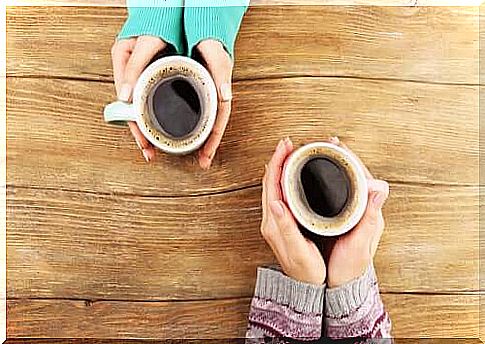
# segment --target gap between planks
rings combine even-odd
[[[339,79],[362,80],[373,81],[392,82],[390,83],[398,82],[413,83],[427,85],[459,86],[468,86],[470,87],[485,86],[485,83],[462,83],[431,81],[413,79],[391,78],[344,75],[334,75],[330,74],[324,75],[302,73],[300,74],[288,74],[259,77],[258,76],[242,78],[233,78],[233,83],[240,83],[256,81],[293,79],[300,78],[334,78]],[[57,75],[37,75],[29,74],[21,75],[9,74],[8,69],[6,74],[7,78],[32,79],[42,79],[61,80],[106,83],[113,83],[114,79],[109,75],[99,75],[101,78],[91,77],[77,77]]]
[[[149,195],[151,194],[143,195],[134,193],[116,192],[106,192],[86,190],[76,189],[45,187],[11,184],[7,183],[6,186],[7,190],[12,189],[36,190],[43,191],[56,191],[72,193],[106,196],[117,196],[139,198],[169,199],[180,198],[193,198],[220,195],[234,193],[241,191],[260,188],[262,187],[262,183],[252,184],[234,188],[225,189],[218,191],[202,193],[163,195]],[[481,185],[450,183],[431,183],[407,181],[387,180],[385,181],[392,185],[434,187],[451,187],[474,188]]]
[[[96,303],[101,303],[105,302],[114,303],[189,303],[200,303],[216,301],[229,301],[248,300],[252,298],[252,294],[247,296],[230,297],[210,298],[202,298],[198,299],[194,298],[176,299],[112,299],[108,298],[98,299],[81,298],[61,297],[7,297],[7,301],[62,301],[85,302],[86,306],[91,306]],[[414,296],[474,296],[485,297],[485,289],[479,290],[456,291],[456,290],[432,292],[422,291],[418,292],[408,291],[381,291],[379,295],[390,295],[397,296],[401,295]]]

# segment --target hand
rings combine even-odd
[[[211,164],[222,138],[230,117],[232,94],[231,85],[233,66],[233,62],[221,43],[215,40],[205,40],[198,44],[197,48],[206,63],[207,69],[210,72],[215,83],[218,95],[218,107],[216,120],[211,134],[203,147],[199,150],[198,155],[199,164],[202,168],[206,169],[210,168]]]
[[[116,41],[111,49],[116,92],[119,100],[127,102],[131,101],[133,89],[140,75],[157,53],[166,48],[167,44],[158,37],[150,36],[140,36],[133,38],[125,39]],[[127,122],[138,146],[142,151],[144,158],[148,162],[154,158],[155,154],[155,149],[147,140],[143,135],[135,122]]]
[[[271,248],[286,275],[296,280],[317,285],[325,283],[326,271],[324,260],[317,247],[314,243],[302,235],[293,216],[290,211],[282,200],[282,194],[280,182],[283,164],[287,157],[293,150],[293,145],[289,139],[285,139],[280,141],[272,158],[267,166],[263,182],[262,203],[263,215],[261,227],[261,232],[264,238]]]
[[[349,232],[337,238],[332,242],[327,242],[328,257],[327,261],[328,267],[328,287],[332,288],[337,287],[353,280],[363,275],[368,267],[371,263],[376,252],[384,227],[384,221],[382,213],[382,208],[389,194],[389,186],[387,182],[374,179],[366,167],[362,164],[366,174],[368,185],[368,201],[366,210],[360,222]],[[344,148],[353,153],[343,144],[336,138],[331,138],[331,142]]]

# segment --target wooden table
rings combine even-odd
[[[279,138],[289,135],[297,145],[337,135],[357,152],[376,176],[391,182],[391,197],[385,208],[386,228],[375,262],[384,301],[390,313],[395,337],[479,337],[479,234],[478,229],[479,145],[479,76],[479,7],[260,6],[249,9],[237,41],[234,83],[234,111],[211,171],[201,171],[194,157],[175,157],[159,154],[154,162],[146,165],[127,130],[103,124],[102,107],[114,99],[109,48],[127,13],[122,7],[11,7],[7,9],[7,208],[8,337],[13,338],[230,338],[243,336],[257,266],[274,262],[273,255],[259,234],[261,179],[263,168]]]

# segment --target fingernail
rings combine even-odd
[[[372,196],[372,200],[374,205],[378,208],[381,208],[383,205],[385,200],[385,196],[384,194],[379,192],[375,192]]]
[[[284,210],[281,204],[281,201],[272,201],[270,206],[272,211],[276,216],[281,217],[284,215]]]
[[[277,149],[278,151],[281,147],[282,148],[283,143],[284,145],[284,140],[282,139],[278,142]]]
[[[330,139],[331,144],[332,143],[338,145],[340,142],[339,138],[336,136],[332,137]]]
[[[288,136],[287,138],[286,136],[285,141],[286,146],[290,148],[292,146],[292,142],[290,138]]]
[[[228,101],[232,99],[232,95],[231,84],[229,83],[223,83],[220,88],[220,93],[223,101]]]
[[[149,153],[145,148],[144,150],[143,148],[142,153],[144,157],[147,162],[150,162],[151,158]]]
[[[128,84],[123,84],[120,89],[120,91],[118,95],[118,99],[121,101],[128,102],[130,98],[132,90],[132,87]]]

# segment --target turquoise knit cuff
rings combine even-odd
[[[194,47],[200,42],[207,39],[213,39],[221,42],[232,59],[234,55],[234,47],[236,39],[242,20],[248,6],[223,6],[219,7],[209,6],[207,7],[185,7],[184,22],[189,56],[192,56]]]
[[[128,17],[118,36],[118,39],[124,39],[144,35],[148,35],[158,37],[173,46],[178,54],[183,54],[184,50],[183,23],[183,8],[182,1],[180,6],[168,7],[169,6],[157,7],[128,7]]]

